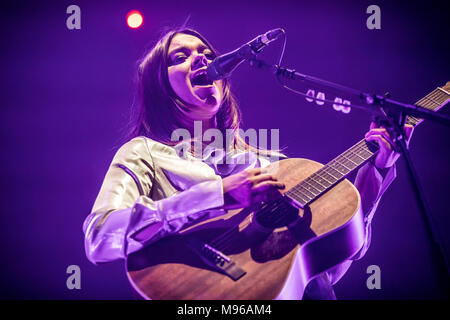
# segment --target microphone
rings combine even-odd
[[[239,48],[233,51],[217,57],[207,66],[206,72],[209,79],[213,81],[229,77],[236,67],[245,60],[254,58],[256,54],[260,52],[267,45],[278,38],[285,30],[278,28],[269,31],[262,35],[257,36],[257,37]]]

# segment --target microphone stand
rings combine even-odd
[[[426,232],[431,241],[431,249],[432,255],[438,264],[434,266],[437,270],[437,272],[442,274],[445,280],[446,289],[448,290],[449,286],[449,262],[446,256],[443,244],[427,203],[425,199],[423,190],[419,181],[417,172],[411,158],[403,130],[407,115],[430,120],[444,125],[450,127],[450,116],[439,114],[424,108],[417,106],[403,103],[390,99],[388,93],[384,96],[369,94],[350,88],[331,82],[297,72],[293,69],[283,68],[277,65],[271,65],[255,57],[250,60],[250,65],[260,68],[269,69],[278,77],[282,77],[291,80],[299,80],[313,85],[331,88],[346,94],[357,97],[361,100],[362,104],[358,105],[351,104],[351,106],[367,111],[380,117],[390,124],[397,148],[404,157],[408,173],[409,180],[415,194],[422,218],[426,228]],[[312,99],[321,100],[316,98],[311,97]]]

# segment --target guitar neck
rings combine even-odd
[[[450,83],[446,83],[448,84],[443,88],[438,87],[432,92],[415,103],[415,105],[432,111],[436,111],[440,109],[446,105],[450,100],[450,94],[449,89]],[[424,120],[411,116],[407,116],[406,123],[410,124],[414,126],[419,124]]]
[[[373,157],[375,156],[379,149],[377,144],[363,139],[347,150],[343,153],[332,160],[319,170],[285,193],[285,195],[304,207],[308,205],[330,189],[351,173],[358,169]],[[450,94],[448,91],[450,86],[450,82],[443,88],[437,88],[426,96],[415,103],[416,106],[422,107],[436,112],[450,101]],[[424,120],[420,119],[411,116],[407,116],[406,123],[411,125],[416,126]]]

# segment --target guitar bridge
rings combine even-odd
[[[218,250],[211,246],[195,239],[189,239],[188,244],[202,259],[206,263],[210,266],[222,273],[230,277],[232,280],[237,281],[247,273],[227,256]]]

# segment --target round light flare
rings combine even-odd
[[[130,28],[135,29],[139,28],[142,24],[143,22],[143,18],[142,14],[138,11],[136,10],[132,10],[134,11],[130,11],[127,15],[127,24]]]

